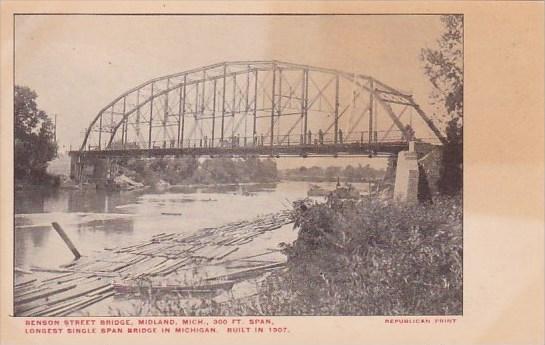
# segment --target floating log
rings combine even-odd
[[[22,304],[30,302],[38,299],[43,298],[65,291],[75,288],[76,286],[75,284],[71,284],[54,289],[45,289],[47,290],[39,289],[41,290],[35,293],[26,294],[15,299],[15,304],[16,306]]]
[[[31,274],[33,273],[29,270],[18,267],[15,267],[14,270],[16,273]]]
[[[285,266],[285,263],[273,263],[275,264],[266,265],[244,270],[237,271],[235,272],[231,272],[227,274],[219,276],[207,278],[206,280],[209,281],[219,280],[221,281],[225,280],[230,281],[234,281],[239,280],[244,278],[248,278],[253,276],[260,275],[266,271],[284,266]]]
[[[16,310],[21,313],[28,311],[30,311],[35,308],[42,306],[42,305],[53,306],[59,303],[66,302],[85,295],[91,292],[101,289],[109,287],[111,291],[112,287],[109,282],[91,281],[84,284],[79,284],[77,288],[71,289],[52,295],[44,300],[34,300],[34,301],[16,306]]]
[[[37,281],[37,279],[31,279],[21,282],[19,282],[14,285],[15,288],[20,288],[28,285],[33,283]]]
[[[176,292],[215,292],[219,290],[230,290],[236,281],[224,281],[216,283],[212,283],[204,285],[189,286],[171,285],[159,286],[161,285],[144,286],[140,286],[131,282],[118,283],[114,283],[113,286],[115,291],[122,294],[140,292],[144,289],[153,293]]]
[[[97,296],[93,297],[90,297],[84,300],[73,305],[71,305],[63,309],[52,314],[51,316],[66,316],[71,314],[86,307],[97,303],[100,301],[110,297],[114,295],[114,294],[113,290],[112,292]]]
[[[82,256],[81,255],[67,235],[60,225],[56,222],[53,222],[52,225],[53,227],[57,232],[72,252],[76,260],[80,258]]]

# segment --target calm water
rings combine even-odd
[[[274,184],[259,184],[197,188],[179,187],[160,193],[151,191],[137,192],[107,192],[92,190],[62,190],[46,192],[20,192],[16,193],[15,240],[15,266],[25,268],[36,266],[52,268],[72,261],[73,257],[71,253],[51,226],[51,222],[55,221],[61,224],[82,255],[90,255],[105,248],[128,244],[145,240],[159,233],[190,233],[205,227],[219,226],[225,223],[254,217],[288,208],[294,200],[305,197],[311,183],[305,182],[281,182]],[[334,183],[319,184],[331,189],[334,188]]]

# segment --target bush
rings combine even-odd
[[[385,204],[377,200],[366,199],[358,202],[331,200],[325,204],[297,203],[296,208],[296,224],[300,229],[298,240],[284,250],[288,256],[288,269],[270,279],[263,288],[262,308],[272,315],[440,315],[462,314],[462,220],[461,199],[445,199],[436,201],[433,205],[411,205]]]

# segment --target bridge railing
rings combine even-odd
[[[279,146],[285,147],[298,146],[327,145],[342,144],[359,144],[397,143],[405,141],[400,131],[373,131],[370,136],[368,131],[363,131],[348,133],[338,132],[336,138],[334,133],[325,133],[308,131],[305,135],[301,134],[279,135],[272,136],[261,134],[254,136],[243,136],[235,135],[227,137],[210,139],[206,135],[202,138],[192,138],[180,140],[157,140],[146,143],[138,142],[114,143],[105,150],[160,149],[203,148],[223,148],[260,147],[270,147],[272,142],[272,147]],[[89,145],[88,150],[95,151],[99,149],[98,146],[93,146]]]

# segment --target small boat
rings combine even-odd
[[[352,185],[346,182],[345,186],[340,186],[340,184],[338,184],[336,188],[333,192],[333,195],[340,199],[359,199],[360,197],[360,192]]]
[[[317,185],[312,184],[310,188],[307,193],[307,196],[326,196],[330,193],[327,190]]]

